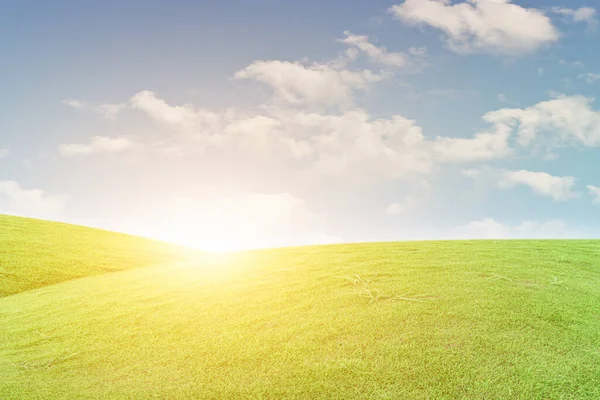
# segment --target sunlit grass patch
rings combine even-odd
[[[70,399],[103,398],[144,399],[281,399],[332,398],[355,399],[600,399],[600,289],[600,272],[597,266],[600,241],[478,241],[462,242],[387,243],[294,248],[206,256],[84,277],[0,298],[0,399]],[[91,252],[88,261],[103,263],[102,254]]]
[[[0,297],[73,279],[91,275],[95,275],[165,262],[171,262],[187,258],[191,252],[189,249],[143,238],[79,226],[4,215],[0,215]]]

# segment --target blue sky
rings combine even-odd
[[[223,1],[118,1],[5,2],[0,5],[3,90],[0,115],[0,212],[71,222],[144,235],[211,250],[328,242],[455,238],[600,237],[599,188],[600,105],[595,102],[600,86],[600,55],[595,44],[600,34],[594,2],[480,0],[476,1],[400,0],[359,2]]]

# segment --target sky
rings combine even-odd
[[[293,1],[271,0],[241,1],[37,1],[19,0],[0,3],[0,46],[3,95],[0,99],[0,213],[61,221],[130,233],[214,251],[325,243],[439,239],[600,238],[600,103],[595,100],[600,92],[599,16],[592,0],[499,0]]]

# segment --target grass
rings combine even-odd
[[[441,242],[360,244],[266,250],[198,258],[86,277],[15,294],[0,300],[0,399],[243,399],[595,399],[600,398],[600,281],[598,264],[600,241],[465,241]]]
[[[183,259],[185,252],[181,247],[128,235],[66,224],[10,216],[0,215],[0,297],[64,281],[82,277]]]

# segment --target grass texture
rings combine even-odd
[[[323,246],[254,251],[219,255],[199,255],[165,263],[154,248],[131,250],[140,266],[146,260],[149,266],[80,278],[21,292],[0,299],[0,399],[489,399],[600,399],[600,273],[598,265],[600,241],[461,241],[451,242],[390,243]],[[86,233],[82,228],[74,243],[66,233],[55,242],[63,249],[73,249],[92,271],[111,270],[115,258],[84,241],[100,232]],[[21,252],[9,265],[30,265],[41,257],[49,265],[61,266],[67,254],[56,252]],[[29,230],[12,235],[14,248],[23,248],[27,243],[48,240],[51,224],[40,222],[39,238]],[[129,255],[122,235],[109,242]]]
[[[132,268],[182,259],[186,253],[181,247],[138,237],[79,226],[4,215],[0,215],[0,297],[72,279]]]

